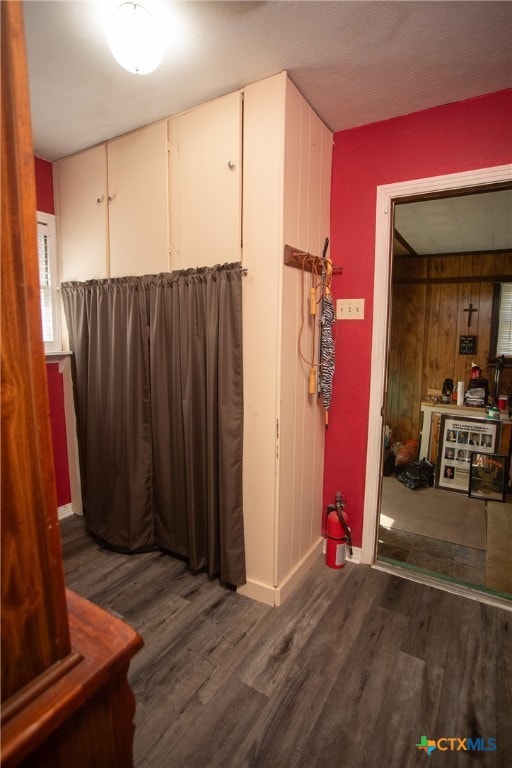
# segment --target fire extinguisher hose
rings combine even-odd
[[[336,503],[336,509],[339,520],[342,527],[345,532],[347,540],[347,545],[351,556],[353,555],[351,533],[350,529],[343,514],[343,506],[341,500],[337,498]]]

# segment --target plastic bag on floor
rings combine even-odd
[[[396,476],[397,480],[409,488],[414,490],[423,487],[430,487],[434,485],[435,465],[425,459],[419,460],[396,468]]]

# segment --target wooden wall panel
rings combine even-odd
[[[426,299],[426,331],[423,351],[424,363],[424,381],[426,386],[426,390],[435,386],[441,386],[442,382],[438,385],[432,382],[437,381],[436,376],[437,347],[439,320],[440,294],[440,284],[427,284]]]
[[[423,381],[424,359],[423,353],[425,333],[426,332],[425,321],[426,286],[421,285],[417,287],[415,298],[417,312],[416,361],[414,376],[413,399],[413,403],[417,403],[422,398],[423,388]],[[412,407],[410,434],[414,436],[419,433],[421,426],[419,409]]]
[[[434,377],[441,385],[446,377],[453,378],[453,366],[457,351],[457,342],[455,333],[457,327],[459,294],[458,285],[450,283],[439,285],[439,304],[438,323],[434,330],[437,334],[437,339],[434,357],[435,362]]]
[[[441,389],[445,378],[469,381],[473,359],[482,366],[482,375],[488,379],[492,391],[494,380],[494,368],[487,368],[490,344],[490,331],[493,289],[492,276],[512,276],[512,253],[422,257],[402,257],[395,259],[393,269],[392,309],[388,361],[388,385],[386,415],[386,423],[392,428],[394,440],[402,441],[420,436],[420,401],[427,396],[429,389]],[[477,353],[473,356],[458,355],[459,335],[477,335]],[[502,373],[500,390],[506,394],[511,393],[512,371],[507,369]],[[468,313],[464,311],[472,303],[477,309],[468,328]]]
[[[404,331],[401,350],[401,370],[399,404],[399,423],[400,433],[407,437],[412,436],[411,421],[414,408],[414,383],[417,357],[415,340],[417,336],[417,303],[416,298],[417,286],[414,291],[407,291],[404,296],[403,311],[404,311],[403,322]]]
[[[475,283],[459,283],[459,292],[457,326],[455,336],[456,349],[454,354],[453,371],[453,379],[454,383],[468,378],[471,367],[473,361],[471,356],[458,355],[458,341],[461,335],[477,335],[477,330],[474,316],[468,329],[468,313],[464,312],[464,308],[469,306],[470,302],[476,305],[475,287]],[[477,348],[478,355],[481,351]]]
[[[401,376],[400,367],[400,358],[399,351],[401,344],[402,325],[400,319],[403,313],[403,309],[402,304],[403,300],[404,286],[397,285],[393,291],[392,300],[392,309],[390,323],[390,342],[388,352],[388,368],[387,391],[386,422],[389,426],[393,425],[393,440],[398,440],[397,432],[398,422],[399,390],[399,384]]]

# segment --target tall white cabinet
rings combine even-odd
[[[141,274],[241,260],[248,273],[243,279],[244,377],[244,516],[248,583],[239,591],[268,604],[279,606],[318,553],[321,544],[324,438],[324,414],[318,396],[308,394],[309,369],[297,353],[303,306],[309,294],[309,281],[304,287],[302,270],[284,265],[284,244],[320,256],[325,238],[329,236],[329,220],[332,135],[283,72],[216,100],[55,164],[55,182],[63,280],[78,280],[119,275]],[[311,349],[313,333],[319,334],[318,319],[311,318],[306,314],[302,337],[304,349]]]

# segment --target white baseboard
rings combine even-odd
[[[298,564],[278,586],[271,585],[262,583],[249,578],[246,584],[237,588],[237,593],[271,606],[279,606],[283,604],[286,599],[313,564],[320,552],[324,538],[319,538]]]
[[[362,549],[359,547],[352,547],[352,549],[353,553],[351,557],[347,550],[346,561],[351,563],[360,564],[361,560]]]
[[[346,562],[350,562],[356,564],[360,564],[361,560],[361,555],[362,551],[360,547],[352,547],[352,555],[350,555],[349,550],[347,545],[345,545],[345,558]],[[326,551],[327,541],[325,538],[323,541],[322,552],[325,557]]]
[[[276,589],[275,600],[275,605],[278,606],[282,604],[304,576],[306,572],[310,569],[320,553],[324,539],[321,537],[315,543],[299,563],[281,583]]]
[[[74,514],[71,502],[62,506],[58,507],[58,519],[61,520]]]
[[[237,587],[237,593],[262,603],[273,607],[275,604],[275,587],[248,578],[245,585]]]

